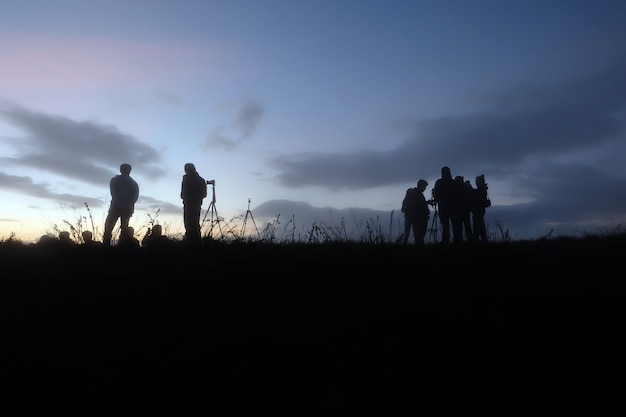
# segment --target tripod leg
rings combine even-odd
[[[254,225],[257,236],[259,235],[258,229],[257,227],[251,211],[250,208],[251,198],[248,198],[248,206],[245,217],[244,218],[240,235],[243,238],[247,222],[248,216],[251,218]]]
[[[221,220],[218,215],[218,213],[214,202],[211,202],[207,209],[204,217],[200,226],[203,227],[207,217],[210,212],[211,214],[209,224],[209,229],[207,235],[211,238],[213,238],[213,230],[216,224],[220,231],[221,237],[223,237],[223,233],[222,229]]]
[[[244,218],[242,226],[241,233],[240,233],[243,238],[245,231],[247,223],[248,217],[249,216],[253,223],[256,233],[259,234],[257,226],[254,219],[251,211],[249,210],[248,209]]]
[[[214,224],[217,224],[218,228],[220,232],[220,237],[223,237],[223,232],[221,223],[221,219],[219,217],[215,204],[213,204],[213,211],[212,218],[213,220],[213,213],[215,217],[215,221],[214,222],[212,221],[212,229]]]
[[[241,230],[240,232],[240,236],[243,237],[245,232],[247,221],[248,216],[248,212],[246,212],[246,215],[244,217]]]
[[[251,211],[250,212],[250,217],[253,223],[255,230],[258,236],[259,232],[257,226]]]
[[[433,215],[433,218],[431,222],[430,233],[429,235],[432,242],[433,243],[438,243],[438,216],[439,218],[437,211],[435,211]]]

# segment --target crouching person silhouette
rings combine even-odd
[[[151,229],[149,228],[143,238],[141,243],[142,247],[161,247],[169,242],[169,238],[165,235],[163,235],[162,230],[162,226],[159,224],[155,224]]]
[[[140,243],[138,239],[134,237],[135,232],[133,227],[129,226],[122,230],[124,231],[121,234],[120,239],[118,243],[118,248],[125,248],[132,249],[140,247]]]

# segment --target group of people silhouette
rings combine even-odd
[[[108,247],[112,245],[113,232],[119,220],[120,232],[117,246],[126,248],[156,246],[168,242],[169,238],[163,234],[162,225],[156,224],[148,230],[140,242],[136,237],[134,228],[129,225],[131,217],[134,213],[135,205],[139,198],[139,185],[131,176],[132,166],[127,163],[122,163],[119,168],[120,174],[114,176],[109,183],[111,201],[104,224],[104,229],[102,243],[94,240],[92,231],[83,231],[81,235],[84,245],[102,245]],[[200,219],[202,204],[207,195],[207,182],[201,177],[193,163],[185,163],[184,168],[184,174],[182,179],[180,197],[183,203],[183,218],[185,230],[184,241],[190,244],[201,244],[201,230]],[[69,231],[60,231],[58,239],[45,235],[40,238],[40,243],[57,242],[65,244],[74,244]]]
[[[484,217],[487,209],[492,205],[487,192],[488,188],[484,175],[480,175],[475,178],[476,189],[462,176],[453,177],[449,167],[445,166],[441,168],[441,177],[437,179],[432,190],[432,198],[428,201],[424,195],[428,182],[423,179],[418,180],[416,187],[408,189],[402,202],[401,210],[404,214],[404,230],[402,238],[403,244],[407,245],[412,231],[415,245],[424,246],[431,212],[429,206],[433,206],[435,210],[431,231],[437,230],[438,220],[441,225],[441,244],[449,244],[451,238],[453,243],[472,242],[486,243],[488,239]]]
[[[435,209],[431,232],[441,223],[441,244],[455,243],[470,242],[486,243],[488,239],[484,217],[487,208],[491,206],[484,175],[477,176],[475,180],[476,189],[462,176],[453,177],[449,167],[445,166],[441,168],[441,177],[437,179],[432,190],[432,198],[427,200],[424,193],[429,183],[424,179],[418,179],[416,187],[407,189],[401,209],[404,214],[404,229],[401,242],[406,245],[412,231],[415,245],[424,246],[431,215],[430,205]],[[121,173],[111,178],[109,185],[111,200],[105,222],[102,242],[95,241],[91,231],[82,232],[83,244],[110,246],[115,226],[119,220],[120,232],[117,247],[157,246],[170,240],[163,232],[162,225],[156,224],[148,230],[140,242],[135,236],[135,230],[129,224],[139,197],[139,185],[131,176],[132,166],[127,163],[122,163],[119,169]],[[202,242],[200,219],[203,201],[207,196],[207,186],[208,182],[198,173],[193,163],[185,163],[180,195],[183,205],[183,220],[185,229],[184,242],[195,245]],[[65,243],[74,243],[68,231],[60,231],[58,239],[42,236],[41,242],[53,239]]]

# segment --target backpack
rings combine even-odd
[[[414,193],[418,192],[417,189],[413,188],[409,188],[406,192],[404,199],[402,200],[401,211],[402,213],[406,213],[412,210],[415,211],[416,207],[415,206],[415,200]]]

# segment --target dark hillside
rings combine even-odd
[[[622,401],[625,345],[621,333],[626,313],[624,235],[442,248],[430,246],[420,250],[410,246],[351,244],[298,245],[240,244],[207,244],[192,251],[179,244],[161,250],[108,248],[23,246],[14,242],[0,242],[0,258],[3,268],[0,291],[2,393],[25,406],[43,401],[47,404],[132,404],[146,411],[190,407],[209,411],[223,409],[303,415],[342,415],[367,412],[388,415],[446,414],[539,415],[567,414],[616,415],[625,411]]]

